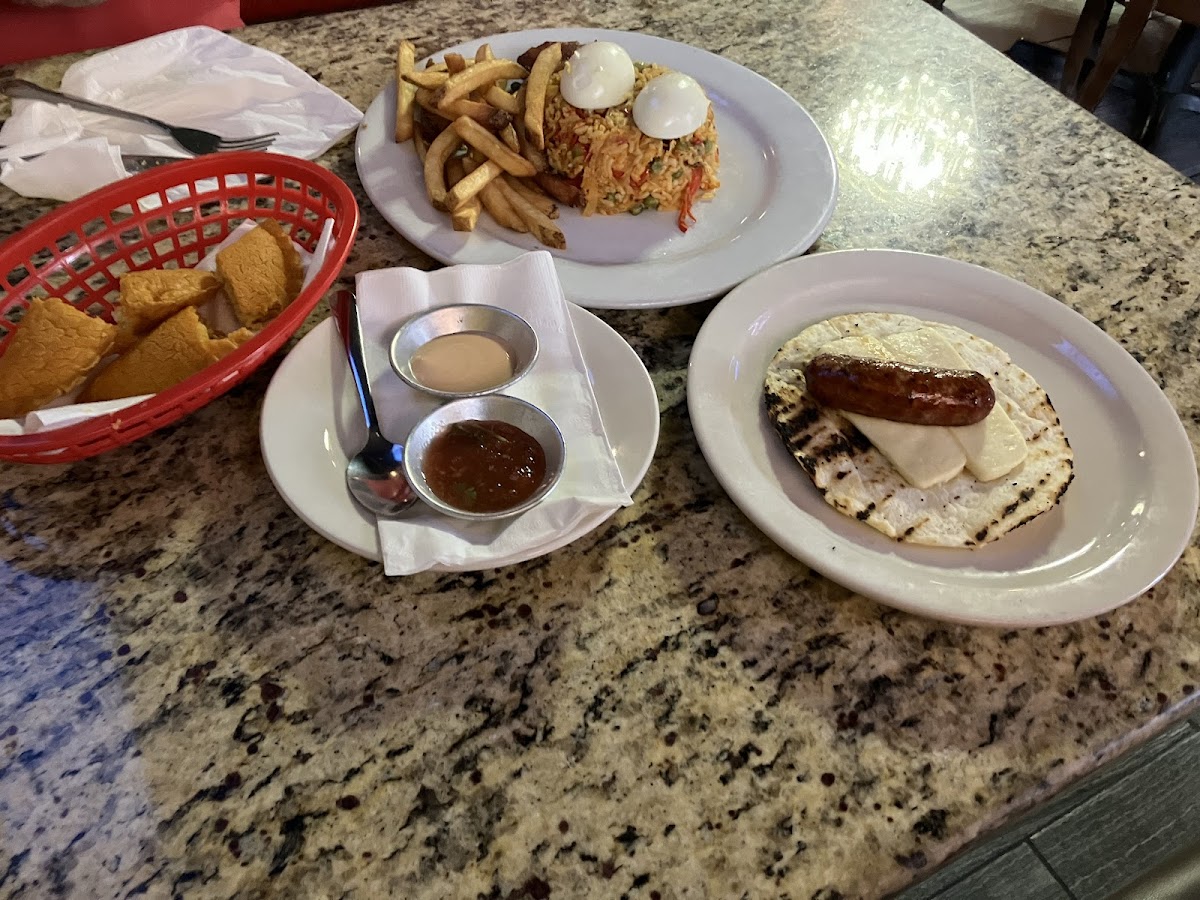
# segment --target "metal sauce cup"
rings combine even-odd
[[[407,384],[424,393],[444,399],[484,396],[498,392],[514,384],[532,368],[538,355],[538,339],[532,327],[520,316],[498,307],[478,304],[459,304],[434,308],[418,314],[406,321],[391,341],[390,354],[391,367]],[[413,374],[411,360],[416,351],[435,338],[465,332],[475,332],[497,338],[509,352],[513,366],[513,376],[497,385],[477,391],[459,392],[437,390],[420,382]]]
[[[437,511],[456,518],[479,521],[503,520],[520,514],[534,507],[549,494],[561,477],[565,461],[565,446],[560,430],[551,418],[536,406],[505,394],[462,399],[443,405],[421,420],[414,428],[405,442],[404,463],[405,474],[411,487],[426,504]],[[450,505],[437,496],[429,486],[424,475],[424,461],[431,442],[453,423],[468,420],[490,420],[506,422],[524,431],[540,444],[545,454],[546,470],[542,484],[526,501],[514,507],[496,512],[470,512]]]

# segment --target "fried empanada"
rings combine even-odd
[[[0,418],[18,417],[42,407],[75,389],[111,350],[117,334],[116,326],[79,310],[60,299],[34,299],[0,361]]]
[[[300,293],[304,275],[301,259],[294,245],[276,221],[268,219],[217,254],[217,270],[224,282],[226,294],[240,322],[249,327],[260,325],[276,315]]]
[[[212,299],[220,289],[221,281],[214,273],[187,269],[133,271],[120,277],[120,303],[116,316],[119,328],[116,350],[122,352],[132,346],[136,340],[185,307],[202,305]]]
[[[79,398],[81,402],[116,399],[159,392],[173,386],[222,358],[253,336],[253,331],[244,328],[224,338],[213,338],[193,307],[188,306],[181,310],[137,342],[133,348],[106,367],[85,389]]]

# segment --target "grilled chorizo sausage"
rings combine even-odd
[[[941,368],[831,354],[819,354],[808,363],[804,372],[808,393],[821,405],[858,414],[900,422],[920,425],[959,426],[974,424],[985,419],[995,405],[995,394],[986,377],[974,371]]]

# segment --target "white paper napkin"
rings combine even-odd
[[[76,390],[43,408],[16,419],[0,419],[0,435],[7,436],[30,434],[75,424],[102,415],[118,411],[144,401],[149,395],[88,403],[73,403],[74,399],[83,389],[83,384]],[[212,328],[228,333],[241,326],[222,292],[198,311],[202,320]],[[308,285],[321,267],[332,239],[333,219],[327,219],[323,225],[322,232],[312,254],[295,244],[305,270],[304,287]],[[216,271],[216,254],[237,240],[256,225],[252,220],[247,220],[234,230],[196,265],[197,270]]]
[[[314,160],[355,128],[363,113],[284,58],[208,27],[198,26],[161,34],[91,56],[71,66],[63,77],[61,91],[162,119],[170,123],[209,130],[230,138],[279,132],[271,151]],[[0,131],[0,182],[23,195],[69,200],[128,175],[119,159],[119,153],[189,157],[166,133],[137,123],[38,101],[14,100],[12,114]],[[84,147],[77,143],[80,137],[104,139]],[[46,154],[36,160],[18,161],[37,152]],[[63,172],[71,172],[70,184],[64,184]]]
[[[459,265],[429,273],[407,267],[364,272],[357,275],[357,295],[363,326],[373,393],[384,432],[392,440],[402,442],[416,423],[438,403],[405,384],[392,372],[388,358],[390,341],[402,322],[415,313],[431,307],[466,302],[500,306],[525,318],[539,336],[539,357],[533,369],[505,393],[538,405],[553,418],[563,434],[567,459],[561,481],[544,501],[525,514],[503,522],[470,523],[428,511],[416,511],[402,519],[378,521],[385,572],[389,575],[413,574],[439,564],[462,566],[478,562],[481,567],[549,542],[594,513],[633,503],[613,456],[551,255],[537,250],[500,266]]]

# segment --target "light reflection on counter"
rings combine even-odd
[[[904,76],[895,85],[870,84],[839,113],[832,137],[842,161],[901,193],[933,197],[951,188],[975,167],[978,151],[972,137],[977,125],[974,115],[963,111],[958,100],[950,97],[932,83],[928,75]]]

